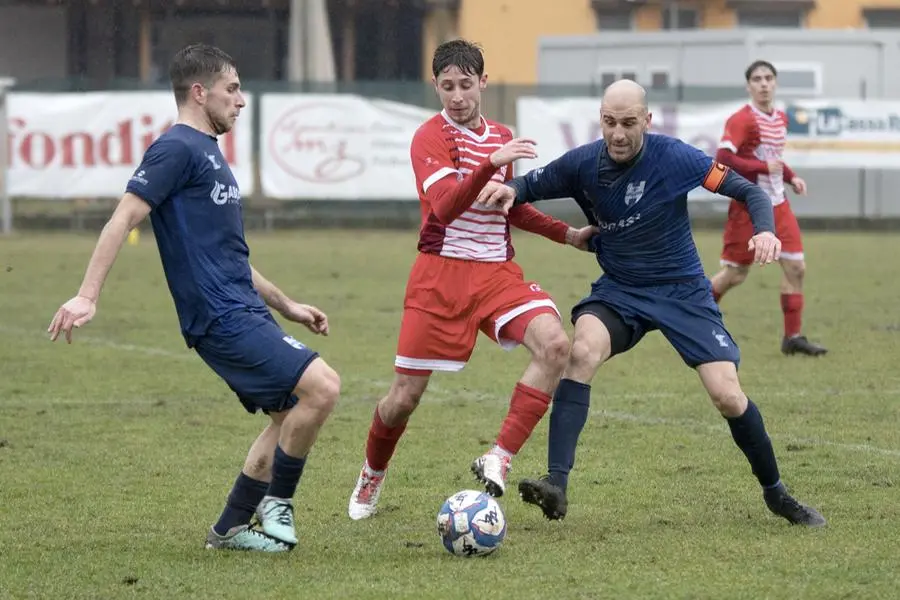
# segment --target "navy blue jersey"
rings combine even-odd
[[[576,200],[590,223],[599,227],[600,233],[591,241],[598,261],[605,274],[622,284],[637,286],[671,283],[705,276],[692,235],[687,205],[687,192],[702,185],[716,192],[729,171],[700,150],[675,138],[659,134],[646,134],[642,150],[629,163],[616,163],[609,157],[605,142],[601,140],[575,148],[548,164],[510,182],[517,192],[517,202],[570,197]]]
[[[126,191],[140,197],[151,206],[150,216],[167,282],[173,298],[183,335],[190,347],[222,315],[239,308],[267,312],[265,304],[253,286],[249,258],[249,250],[244,237],[240,191],[236,181],[214,137],[186,125],[177,124],[162,135],[148,148],[139,167],[127,184]]]

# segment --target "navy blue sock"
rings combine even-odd
[[[550,482],[566,491],[569,473],[574,466],[577,442],[580,434],[588,418],[591,386],[569,379],[561,379],[553,399],[549,425],[548,468]]]
[[[748,397],[748,407],[742,415],[732,418],[726,418],[734,440],[737,445],[745,455],[750,464],[754,474],[763,488],[772,488],[779,484],[780,477],[776,459],[771,441],[766,431],[761,414],[755,404]]]
[[[293,497],[306,462],[306,458],[297,458],[290,456],[283,451],[279,444],[275,451],[272,473],[272,480],[267,491],[266,495],[285,499],[289,499]]]
[[[236,526],[249,524],[255,510],[267,491],[269,483],[254,479],[241,472],[237,478],[227,499],[226,505],[218,521],[214,526],[214,531],[220,535],[224,535],[231,529]]]

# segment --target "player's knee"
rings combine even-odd
[[[568,360],[569,366],[578,370],[586,369],[588,370],[597,369],[605,359],[608,352],[602,345],[595,340],[585,336],[578,336],[573,342]]]
[[[331,413],[335,407],[340,397],[341,385],[340,377],[336,371],[323,362],[315,373],[315,379],[305,388],[304,401],[308,407],[326,415]]]
[[[741,285],[747,278],[749,274],[749,266],[742,265],[738,266],[728,267],[728,280],[731,287]]]
[[[783,263],[783,269],[785,274],[788,279],[794,282],[802,282],[806,269],[805,261],[801,260],[785,260]]]
[[[569,355],[570,345],[569,338],[561,328],[548,337],[535,358],[549,370],[560,373],[564,370]]]
[[[745,411],[747,403],[746,397],[739,387],[735,387],[715,391],[710,393],[711,400],[718,411],[725,417],[736,417],[741,415]]]
[[[428,382],[428,378],[398,375],[395,380],[388,395],[384,401],[386,412],[401,418],[405,418],[412,414],[419,404]]]

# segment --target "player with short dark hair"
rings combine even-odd
[[[216,137],[231,130],[245,102],[234,61],[218,48],[199,44],[185,47],[173,58],[170,73],[178,111],[178,121],[147,149],[120,202],[99,237],[78,294],[59,308],[48,329],[53,341],[62,333],[71,344],[72,329],[84,326],[94,317],[101,289],[129,231],[150,216],[165,276],[173,299],[185,342],[228,384],[248,412],[264,411],[271,421],[252,446],[219,519],[207,535],[206,548],[282,552],[297,545],[292,502],[309,451],[322,424],[326,421],[339,397],[340,379],[318,354],[281,329],[266,306],[276,309],[284,318],[304,325],[315,334],[328,335],[327,316],[315,307],[293,301],[251,266],[243,228],[241,195],[235,179],[220,150]],[[254,512],[260,522],[260,529],[249,527]]]
[[[500,182],[510,178],[514,159],[535,157],[533,142],[514,138],[508,128],[481,115],[481,93],[487,83],[481,48],[465,40],[453,40],[440,45],[433,55],[433,83],[444,110],[423,124],[414,135],[410,151],[422,212],[418,254],[407,285],[396,356],[394,381],[387,395],[378,402],[367,437],[365,459],[347,508],[350,519],[359,520],[374,515],[392,454],[434,371],[455,372],[464,368],[473,351],[479,330],[507,351],[523,344],[531,353],[531,361],[513,391],[508,412],[493,446],[472,463],[471,469],[493,497],[503,495],[510,463],[546,412],[565,363],[569,342],[553,299],[536,282],[526,281],[521,268],[515,263],[509,225],[585,250],[591,227],[575,229],[526,205],[505,214],[475,202],[478,192],[490,181]]]
[[[783,272],[780,297],[784,326],[781,349],[785,355],[801,354],[811,356],[825,355],[827,348],[810,341],[802,333],[802,313],[804,304],[803,283],[806,267],[800,227],[785,193],[785,184],[790,185],[795,193],[805,196],[808,185],[783,160],[788,119],[785,113],[774,106],[778,70],[768,61],[756,60],[746,69],[745,75],[750,102],[728,118],[715,159],[758,185],[766,193],[774,207],[775,233],[783,243],[780,261]],[[746,247],[754,230],[745,203],[732,200],[729,207],[720,260],[723,268],[711,278],[714,296],[717,302],[731,289],[741,284],[748,276],[753,257]]]
[[[592,380],[600,366],[613,356],[629,351],[650,331],[660,330],[688,366],[696,370],[712,401],[728,423],[735,443],[744,453],[763,490],[763,496],[769,510],[793,523],[814,526],[826,524],[820,513],[792,499],[782,482],[773,449],[757,406],[744,394],[738,379],[739,348],[725,327],[693,242],[687,206],[687,193],[700,185],[713,192],[727,194],[746,204],[755,228],[747,246],[758,265],[777,260],[781,245],[775,235],[771,203],[759,188],[690,145],[669,136],[648,134],[651,119],[643,87],[624,79],[606,88],[601,109],[603,139],[574,149],[543,167],[483,192],[483,201],[490,206],[510,207],[546,199],[574,197],[589,221],[600,228],[591,243],[604,274],[592,284],[591,293],[572,309],[575,334],[566,370],[554,396],[549,428],[548,475],[538,480],[524,479],[518,487],[524,501],[538,505],[550,520],[566,516],[568,476],[574,464],[577,440],[587,420]]]

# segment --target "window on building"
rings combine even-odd
[[[737,16],[738,27],[749,28],[802,28],[805,20],[805,11],[784,9],[776,10],[752,9],[738,9]]]
[[[788,94],[814,96],[822,94],[822,68],[820,64],[812,63],[782,63],[774,62],[775,67],[778,71],[777,79],[779,92]]]
[[[669,78],[670,78],[668,71],[658,70],[651,71],[650,81],[651,89],[658,90],[670,88]]]
[[[616,81],[622,79],[628,79],[634,81],[638,81],[638,76],[636,71],[634,68],[627,67],[618,69],[614,68],[602,68],[599,73],[599,84],[604,88]]]
[[[610,85],[618,79],[618,74],[615,72],[602,72],[600,78],[600,85],[604,89]]]
[[[662,27],[664,30],[685,29],[695,29],[699,27],[699,11],[694,8],[677,7],[672,5],[667,5],[663,8],[662,15]]]
[[[625,8],[597,8],[595,12],[597,28],[602,31],[624,31],[633,29],[633,19],[632,10]]]
[[[900,9],[865,9],[864,14],[867,27],[871,29],[878,29],[885,28],[896,29],[900,28]]]

